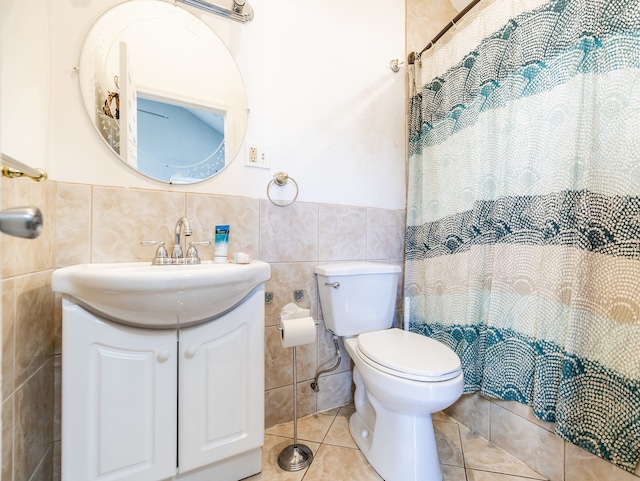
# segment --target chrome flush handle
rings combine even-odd
[[[323,285],[330,287],[334,287],[332,288],[336,289],[340,288],[340,284],[339,282],[336,282],[332,283],[326,283]]]

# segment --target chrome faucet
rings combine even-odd
[[[147,246],[158,245],[155,257],[152,262],[153,265],[173,265],[198,264],[202,263],[195,245],[211,245],[211,241],[189,242],[189,249],[186,248],[186,239],[183,248],[182,241],[182,236],[191,236],[192,232],[189,221],[186,217],[182,217],[176,222],[175,233],[175,242],[173,246],[171,257],[169,257],[164,242],[152,240],[144,240],[140,241],[141,245]],[[186,257],[184,253],[186,249]]]
[[[192,232],[189,221],[186,217],[182,217],[176,222],[175,233],[175,243],[173,247],[172,254],[172,258],[176,259],[180,259],[184,257],[183,250],[181,243],[181,232],[184,231],[184,236],[191,236]]]

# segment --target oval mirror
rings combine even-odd
[[[220,38],[202,21],[182,8],[157,0],[137,0],[119,4],[102,15],[90,30],[82,49],[79,66],[79,78],[82,97],[90,119],[100,136],[125,163],[148,177],[167,183],[193,183],[209,179],[231,162],[241,147],[247,123],[247,104],[243,81],[234,59]]]

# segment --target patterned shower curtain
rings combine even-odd
[[[447,42],[424,54],[410,72],[409,192],[407,220],[405,293],[410,297],[410,329],[449,344],[462,359],[466,391],[527,404],[539,418],[554,423],[557,435],[632,472],[640,455],[640,0],[496,0],[488,4]]]

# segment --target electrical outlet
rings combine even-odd
[[[251,164],[257,164],[258,158],[258,150],[256,146],[252,144],[249,148],[248,162]]]
[[[267,145],[262,145],[250,143],[251,144],[247,144],[246,151],[246,165],[248,166],[262,168],[266,169],[270,169],[271,160],[270,151],[270,147]]]

